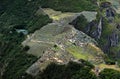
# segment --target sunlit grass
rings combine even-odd
[[[58,20],[57,21],[62,19],[70,17],[74,15],[74,13],[68,13],[70,12],[63,13],[60,11],[53,11],[55,10],[48,8],[44,8],[46,9],[43,9],[45,13],[47,13],[51,19],[55,20],[54,21]]]
[[[111,65],[102,64],[95,66],[100,68],[100,70],[102,70],[106,68],[114,69],[120,71],[120,68],[115,65]]]
[[[83,48],[72,45],[73,46],[68,47],[67,50],[68,52],[72,54],[75,58],[79,59],[83,59],[87,60],[90,56],[87,52],[85,52]]]

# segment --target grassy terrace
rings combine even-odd
[[[87,60],[89,55],[87,55],[89,54],[85,52],[84,53],[83,48],[74,46],[75,45],[71,45],[71,46],[67,48],[67,51],[72,54],[75,58],[79,59],[83,59]]]
[[[85,59],[86,60],[93,59],[98,56],[98,55],[103,56],[103,52],[97,47],[91,44],[88,44],[85,49],[85,47],[80,47],[72,45],[71,46],[67,48],[67,51],[72,54],[75,58],[80,59]]]

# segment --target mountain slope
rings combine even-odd
[[[80,78],[78,77],[87,78],[91,78],[91,76],[96,79],[95,74],[97,75],[105,68],[109,68],[117,70],[120,70],[119,65],[119,56],[120,58],[119,49],[119,43],[120,45],[119,38],[120,34],[119,32],[120,26],[119,21],[120,23],[119,17],[120,19],[119,12],[119,8],[118,3],[114,5],[113,0],[110,0],[110,2],[106,2],[105,0],[97,0],[101,2],[97,2],[96,0],[51,0],[53,1],[45,0],[0,0],[0,27],[1,25],[0,34],[0,76],[4,79],[42,79],[38,77],[42,74],[44,78],[50,77],[52,71],[56,71],[54,70],[58,68],[58,72],[52,73],[53,77],[57,78],[55,74],[59,75],[60,71],[65,72],[66,78],[69,79],[67,76],[71,76],[67,73],[71,73],[68,69],[72,69],[73,72],[76,68],[78,72],[75,72],[73,78]],[[46,74],[48,68],[50,74]],[[51,67],[50,63],[55,63]],[[72,65],[68,63],[72,61]],[[79,67],[83,69],[79,71]],[[92,69],[90,63],[92,63]],[[67,71],[63,70],[67,68]],[[118,74],[118,79],[120,78]],[[51,68],[49,68],[49,64]]]
[[[69,25],[69,23],[84,12],[80,13],[63,13],[51,10],[51,9],[43,9],[46,14],[47,14],[53,19],[53,23],[51,23],[43,27],[39,30],[38,30],[26,39],[22,44],[25,46],[25,45],[30,46],[30,49],[27,53],[34,55],[38,57],[40,57],[40,59],[29,68],[26,72],[30,74],[34,75],[38,74],[39,71],[44,69],[50,62],[55,62],[63,64],[69,63],[67,62],[72,61],[76,61],[80,59],[83,59],[89,61],[94,64],[100,64],[104,62],[104,55],[102,51],[95,45],[97,44],[95,40],[88,36],[84,33],[75,29],[73,26]],[[95,15],[91,19],[95,19],[96,15],[95,13]],[[91,12],[91,16],[92,15],[94,12]],[[55,18],[53,17],[57,17],[57,19]],[[88,14],[90,14],[89,11]],[[66,15],[68,16],[63,16]],[[48,11],[49,10],[51,11]],[[49,13],[46,13],[47,12]]]

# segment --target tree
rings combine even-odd
[[[81,15],[79,16],[69,24],[74,25],[75,28],[81,31],[84,31],[86,26],[87,26],[88,23],[87,20],[84,15]]]
[[[112,69],[103,69],[105,70],[101,71],[99,75],[100,79],[120,79],[120,72]]]
[[[92,64],[91,66],[90,63],[87,62],[82,60],[81,63],[78,63],[70,61],[68,64],[64,65],[60,65],[53,63],[52,62],[49,66],[48,64],[48,67],[42,72],[41,73],[36,79],[97,79],[96,75],[92,72],[91,71],[92,67],[93,68]]]

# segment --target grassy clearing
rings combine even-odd
[[[114,69],[115,70],[120,71],[120,68],[115,65],[111,65],[102,64],[95,66],[100,68],[100,70],[102,70],[106,68]]]
[[[103,56],[104,54],[102,50],[93,44],[91,43],[89,43],[86,47],[86,48],[89,52],[91,54],[95,56],[99,55]]]
[[[72,45],[71,46],[67,48],[67,51],[72,54],[75,58],[80,59],[85,59],[86,60],[92,56],[90,55],[88,55],[90,54],[83,49],[83,48]]]

